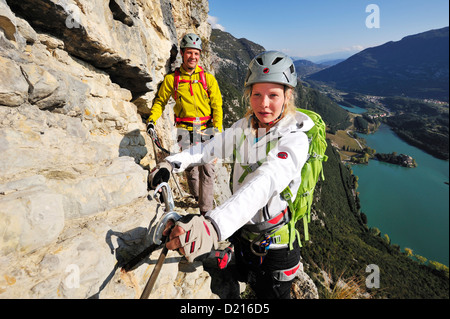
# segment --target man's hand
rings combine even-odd
[[[154,134],[155,130],[155,125],[153,121],[151,121],[147,123],[147,128],[146,130],[149,135],[150,135]]]

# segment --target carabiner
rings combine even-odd
[[[174,202],[171,189],[168,183],[165,182],[158,184],[154,192],[154,199],[161,203],[157,196],[160,191],[162,192],[165,191],[167,196],[163,197],[166,207],[166,212],[173,211],[174,209]]]
[[[271,243],[271,239],[270,235],[262,234],[261,234],[253,240],[250,244],[250,249],[254,255],[255,254],[257,256],[262,257],[266,256],[268,252],[268,249]],[[258,252],[255,251],[253,247],[260,238],[264,238],[260,243],[259,247],[264,249],[264,251],[262,253]]]

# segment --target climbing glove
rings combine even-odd
[[[213,255],[216,259],[218,268],[221,269],[225,269],[231,261],[234,250],[234,245],[231,244],[223,250],[217,250],[213,252]]]
[[[155,123],[152,121],[151,121],[147,123],[147,128],[146,130],[148,134],[152,136],[154,134],[155,130]]]
[[[200,215],[190,214],[181,218],[176,224],[185,230],[185,232],[179,236],[181,246],[184,250],[184,254],[188,261],[191,262],[208,257],[212,250],[218,248],[218,235],[211,221]]]

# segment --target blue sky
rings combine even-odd
[[[278,50],[295,57],[307,58],[313,61],[322,60],[323,55],[331,54],[330,58],[343,56],[347,57],[363,49],[383,44],[389,41],[397,41],[406,36],[444,27],[449,25],[449,0],[314,0],[209,0],[210,22],[213,26],[220,28],[238,38],[246,38],[263,46],[268,50]],[[379,17],[379,27],[368,28],[365,20],[369,17],[369,25],[376,26],[376,16]],[[366,9],[369,4],[374,4],[378,7],[377,11],[370,10],[366,13]]]

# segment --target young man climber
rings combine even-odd
[[[164,110],[171,96],[175,101],[174,111],[177,130],[177,141],[182,150],[209,138],[222,130],[223,113],[222,108],[222,96],[217,81],[213,75],[205,72],[198,64],[201,56],[202,44],[200,37],[192,32],[184,36],[180,44],[182,63],[181,67],[174,72],[166,75],[159,89],[148,118],[147,131],[155,130],[155,123]],[[200,211],[202,215],[213,208],[213,189],[215,173],[214,163],[204,163],[204,165],[191,167],[186,170],[189,188],[191,193],[198,202]]]

